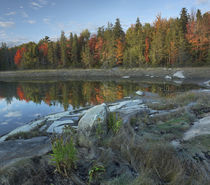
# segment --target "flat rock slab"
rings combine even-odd
[[[188,140],[197,136],[203,135],[210,134],[210,116],[206,116],[208,117],[205,117],[201,119],[197,122],[195,122],[193,126],[184,134],[184,138],[182,139],[187,140]]]
[[[11,165],[23,159],[39,156],[43,155],[51,151],[51,143],[49,138],[45,136],[41,136],[43,137],[36,137],[31,139],[23,140],[24,139],[17,140],[13,140],[7,141],[0,143],[0,169]]]

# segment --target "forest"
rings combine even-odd
[[[81,68],[109,68],[119,66],[127,68],[140,67],[177,67],[210,65],[210,11],[202,14],[200,10],[193,11],[189,14],[186,8],[182,8],[179,17],[166,19],[158,15],[152,24],[146,23],[143,25],[138,17],[136,23],[131,25],[125,33],[118,18],[117,17],[115,24],[109,23],[105,26],[99,27],[96,33],[91,34],[87,28],[78,35],[72,33],[67,37],[63,30],[58,41],[52,41],[47,35],[37,43],[33,42],[26,43],[13,47],[9,47],[3,42],[0,48],[0,70],[39,69]]]

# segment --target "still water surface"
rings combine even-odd
[[[181,92],[200,88],[199,86],[191,85],[180,85],[168,84],[164,82],[159,84],[154,84],[143,82],[135,83],[137,82],[114,82],[108,81],[101,82],[95,81],[75,81],[43,82],[45,81],[37,82],[0,82],[0,136],[41,116],[62,111],[75,109],[89,105],[94,105],[106,102],[113,102],[128,96],[134,96],[136,91],[138,90],[156,93],[162,96],[173,96],[177,92]]]

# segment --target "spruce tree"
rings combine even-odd
[[[66,43],[66,39],[64,31],[63,32],[62,30],[60,39],[60,43],[61,49],[60,47],[61,51],[61,62],[63,66],[66,66],[67,64],[67,52]]]

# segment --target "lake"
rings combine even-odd
[[[174,95],[176,93],[201,88],[197,85],[189,84],[170,84],[166,82],[157,83],[145,82],[119,81],[120,82],[112,81],[50,81],[28,82],[0,82],[0,136],[1,136],[16,128],[25,124],[37,118],[50,114],[67,110],[77,109],[86,106],[100,104],[104,102],[113,102],[129,96],[136,96],[135,92],[139,90],[149,92],[156,93],[160,95],[169,97]]]

